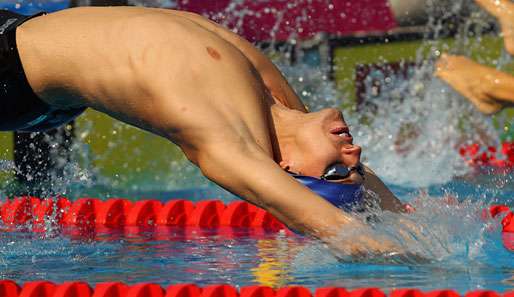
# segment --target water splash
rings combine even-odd
[[[498,145],[499,134],[490,117],[482,115],[466,100],[445,84],[433,76],[433,63],[441,54],[441,49],[448,49],[447,45],[443,44],[438,40],[427,38],[418,51],[415,67],[408,67],[407,79],[400,75],[384,75],[380,77],[381,73],[371,73],[365,82],[368,91],[365,101],[375,108],[360,110],[358,117],[351,121],[356,141],[364,147],[364,158],[375,171],[388,182],[405,186],[424,187],[435,184],[445,184],[455,178],[469,173],[470,169],[463,161],[457,151],[463,144],[476,143],[483,145]],[[480,34],[490,23],[471,12],[471,17],[466,17],[462,14],[470,15],[468,7],[475,7],[465,0],[453,2],[444,14],[434,14],[442,8],[436,5],[430,6],[432,11],[429,20],[428,27],[432,29],[431,33],[435,38],[447,35],[448,27],[444,25],[455,18],[463,22],[457,23],[456,41],[450,50],[455,53],[469,55],[480,42]],[[381,89],[381,94],[374,94],[373,89],[377,82]],[[370,125],[363,125],[367,121]]]
[[[372,113],[361,113],[362,117],[371,118],[371,125],[351,124],[355,141],[363,146],[364,160],[382,177],[388,182],[408,186],[424,187],[434,184],[443,184],[451,181],[454,177],[466,174],[470,170],[458,153],[458,148],[469,142],[489,143],[498,137],[490,119],[482,116],[470,106],[468,102],[451,90],[437,79],[430,78],[426,80],[410,80],[402,83],[392,92],[399,92],[406,98],[402,101],[390,102],[386,104],[380,104],[378,109]],[[384,102],[384,98],[379,98],[380,101]]]
[[[358,263],[389,265],[393,264],[427,268],[444,267],[445,270],[458,270],[469,271],[470,266],[486,268],[514,268],[513,261],[498,261],[498,259],[509,259],[511,253],[502,246],[500,235],[501,226],[499,222],[502,218],[492,219],[484,213],[486,202],[466,200],[460,203],[456,197],[447,197],[443,199],[438,199],[425,195],[421,195],[412,203],[416,210],[413,214],[395,214],[376,210],[354,215],[356,219],[367,221],[369,223],[358,228],[346,228],[338,235],[337,242],[331,249],[333,253],[328,253],[325,246],[312,244],[307,246],[295,261],[295,266],[302,267],[310,267],[313,261],[319,265],[331,265],[338,262],[349,263],[360,262]],[[362,246],[378,244],[376,247],[383,250],[361,250]],[[355,255],[355,248],[360,250],[358,256]],[[388,245],[393,249],[387,250]]]

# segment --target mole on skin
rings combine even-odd
[[[210,47],[206,47],[206,49],[209,55],[216,60],[220,60],[221,59],[221,55],[214,49]]]

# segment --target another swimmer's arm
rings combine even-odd
[[[389,189],[377,175],[368,167],[364,165],[364,187],[368,190],[370,190],[378,195],[378,197],[366,197],[366,199],[378,199],[378,203],[382,210],[388,210],[394,212],[401,212],[405,210],[405,206],[403,204]]]
[[[469,99],[482,112],[486,114],[490,114],[498,112],[504,108],[514,106],[514,76],[491,67],[482,65],[468,58],[461,56],[451,56],[443,54],[437,63],[435,75],[445,81],[458,92]]]
[[[507,73],[490,68],[490,74],[486,75],[486,79],[490,80],[491,87],[487,89],[487,94],[493,98],[498,100],[504,107],[511,107],[514,103],[514,76]]]

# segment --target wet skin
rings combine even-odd
[[[248,42],[229,31],[195,14],[168,10],[122,7],[112,8],[79,8],[66,10],[33,19],[17,29],[17,42],[23,66],[31,87],[48,104],[63,107],[87,106],[106,113],[118,119],[166,138],[178,145],[190,161],[197,165],[205,176],[231,192],[267,210],[292,228],[323,240],[337,250],[348,251],[353,254],[401,252],[399,248],[388,242],[360,235],[358,240],[342,243],[337,240],[337,234],[356,227],[367,228],[362,223],[328,203],[289,176],[284,169],[319,177],[328,166],[337,161],[349,166],[360,163],[361,148],[354,145],[341,112],[331,108],[310,114],[274,65]],[[385,209],[398,210],[403,206],[371,170],[367,169],[364,178],[354,172],[345,182],[364,182],[365,186],[381,195],[380,205]]]

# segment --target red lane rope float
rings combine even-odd
[[[28,282],[21,286],[10,280],[0,280],[0,296],[5,297],[461,297],[514,297],[514,291],[501,294],[494,291],[486,290],[471,291],[463,295],[453,290],[437,290],[425,292],[417,289],[394,289],[388,295],[383,291],[377,288],[365,288],[353,290],[347,290],[343,288],[328,287],[315,289],[314,295],[307,287],[297,286],[284,287],[276,290],[265,286],[252,286],[242,287],[239,291],[233,286],[225,284],[210,285],[202,288],[194,284],[182,284],[170,285],[165,289],[158,284],[144,283],[129,285],[119,282],[99,283],[93,288],[84,282],[76,281],[57,284],[47,281],[36,281]]]
[[[501,215],[505,215],[501,221],[502,229],[502,239],[504,247],[510,251],[514,251],[514,214],[507,205],[494,205],[489,208],[489,212],[492,218],[495,218]]]
[[[69,226],[87,230],[97,227],[116,228],[128,227],[183,226],[206,228],[231,227],[260,228],[275,231],[288,229],[269,213],[255,206],[243,201],[235,201],[226,205],[218,200],[207,200],[194,203],[187,200],[171,200],[163,204],[157,200],[142,200],[134,202],[121,198],[113,198],[105,201],[95,198],[80,198],[73,202],[62,197],[55,199],[51,198],[43,200],[33,197],[18,197],[6,201],[0,205],[0,217],[6,227],[27,227],[37,232],[44,231],[47,225]]]
[[[474,167],[477,166],[485,166],[497,168],[512,169],[514,168],[514,142],[503,142],[499,151],[496,147],[490,146],[486,148],[482,148],[479,144],[473,144],[464,146],[459,149],[459,153],[466,161],[470,165]]]
[[[289,234],[293,233],[269,213],[255,206],[243,201],[235,201],[226,205],[218,200],[207,200],[194,203],[184,199],[171,200],[163,204],[157,200],[142,200],[134,202],[121,198],[113,198],[105,201],[95,198],[80,198],[73,202],[63,197],[40,200],[39,198],[26,196],[28,197],[19,197],[6,201],[0,205],[0,217],[5,226],[12,228],[19,227],[30,228],[36,232],[44,232],[48,227],[63,226],[69,226],[74,227],[81,231],[90,231],[95,229],[110,228],[170,226],[176,226],[210,228],[230,227],[241,228],[259,228],[270,231],[276,231],[283,230]],[[504,214],[502,221],[502,237],[504,245],[507,249],[514,251],[514,215],[507,205],[495,205],[488,209],[489,215],[493,218]]]

